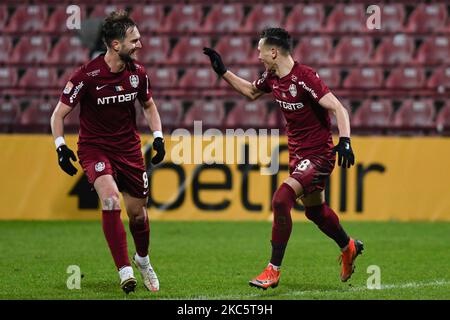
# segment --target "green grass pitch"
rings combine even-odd
[[[344,226],[349,234],[364,241],[366,251],[357,259],[355,272],[347,284],[339,281],[338,249],[334,242],[323,234],[311,223],[294,223],[293,230],[284,260],[279,288],[264,291],[250,287],[247,282],[265,267],[270,256],[270,243],[271,223],[264,222],[151,222],[151,261],[160,278],[161,290],[156,294],[145,291],[139,273],[135,270],[138,281],[137,291],[126,296],[120,289],[118,276],[104,238],[100,221],[88,222],[42,222],[0,221],[0,282],[1,286],[0,299],[220,299],[227,300],[250,299],[405,299],[450,299],[450,223],[408,222],[343,222]],[[81,289],[68,290],[66,283],[69,276],[66,269],[71,265],[79,266],[82,274]],[[366,281],[371,275],[367,271],[369,265],[379,266],[381,273],[381,289],[368,290]],[[130,257],[134,250],[132,239],[126,222]]]

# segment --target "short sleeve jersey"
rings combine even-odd
[[[307,153],[312,150],[316,151],[321,149],[325,150],[333,147],[329,114],[327,110],[321,106],[318,102],[326,93],[330,92],[328,88],[313,69],[305,65],[295,62],[291,72],[284,77],[280,78],[273,73],[266,71],[259,79],[254,82],[255,86],[260,90],[267,93],[271,92],[283,113],[286,120],[286,131],[288,138],[288,145],[290,153],[298,154],[298,155]]]
[[[112,73],[104,59],[104,55],[100,55],[76,71],[67,83],[60,97],[60,101],[73,108],[80,104],[80,127],[78,144],[80,148],[85,145],[96,146],[105,150],[124,152],[135,151],[140,148],[140,138],[137,131],[135,104],[136,99],[146,103],[152,96],[149,79],[143,66],[134,61],[135,71],[128,67],[118,73]]]

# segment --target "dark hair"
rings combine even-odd
[[[261,34],[261,39],[265,39],[264,44],[271,46],[276,46],[280,48],[285,54],[290,53],[291,49],[291,37],[287,31],[281,28],[265,28]]]
[[[129,28],[136,26],[135,22],[130,18],[128,12],[120,10],[122,11],[114,11],[109,14],[104,20],[101,29],[101,36],[103,41],[107,47],[110,47],[112,40],[118,40],[122,41],[126,37],[126,33]]]

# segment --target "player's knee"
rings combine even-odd
[[[323,210],[324,204],[316,206],[311,206],[305,207],[305,216],[310,220],[317,224],[321,222],[323,219]]]
[[[120,209],[120,199],[118,194],[116,193],[114,193],[102,199],[102,209],[105,210],[116,210]]]
[[[279,212],[283,212],[287,210],[290,211],[290,207],[289,198],[286,193],[286,190],[280,186],[274,194],[272,201],[272,209],[274,213]]]

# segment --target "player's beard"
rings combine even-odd
[[[134,62],[132,61],[134,60],[131,56],[132,53],[128,52],[129,53],[123,53],[119,52],[118,54],[120,58],[123,62],[127,64],[128,63]]]

